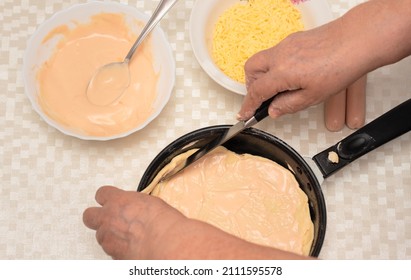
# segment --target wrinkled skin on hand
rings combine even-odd
[[[83,212],[83,221],[86,226],[96,231],[96,237],[103,250],[114,259],[248,259],[310,259],[307,257],[298,255],[273,248],[257,245],[231,235],[209,224],[196,220],[187,218],[178,211],[157,197],[133,191],[124,191],[114,187],[106,186],[100,188],[96,194],[96,200],[102,207],[90,207]]]
[[[382,66],[397,62],[407,56],[411,55],[411,0],[372,0],[358,5],[339,18],[315,29],[292,34],[275,46],[254,55],[245,63],[246,86],[248,91],[238,115],[238,119],[243,120],[249,119],[262,102],[278,94],[271,104],[269,111],[270,116],[274,118],[282,115],[296,112],[321,102],[345,89],[365,74]]]
[[[271,104],[269,110],[270,116],[274,118],[284,114],[290,114],[321,102],[331,95],[335,94],[344,89],[360,75],[360,70],[352,67],[346,67],[346,57],[349,50],[341,40],[340,23],[336,22],[332,25],[325,25],[316,29],[294,33],[289,36],[276,46],[258,53],[253,56],[246,62],[245,67],[247,94],[244,100],[238,118],[244,120],[250,118],[261,103],[280,92],[285,92],[278,95]]]
[[[160,199],[145,194],[132,191],[124,191],[114,187],[106,186],[100,188],[96,193],[96,200],[102,207],[91,207],[85,210],[83,216],[83,221],[86,226],[92,229],[96,230],[96,239],[106,253],[114,259],[150,259],[154,249],[158,247],[151,244],[161,244],[161,236],[165,235],[169,229],[186,219],[183,215]]]

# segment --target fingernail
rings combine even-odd
[[[238,113],[236,117],[237,120],[240,121],[244,121],[245,120],[243,116],[239,113]]]
[[[244,113],[238,113],[237,116],[237,120],[241,121],[245,121],[249,119],[253,116],[254,113],[250,111],[248,111]]]

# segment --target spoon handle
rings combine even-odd
[[[153,14],[144,27],[139,36],[133,45],[125,58],[125,61],[129,61],[137,48],[141,43],[157,24],[164,16],[173,6],[178,0],[161,0]]]

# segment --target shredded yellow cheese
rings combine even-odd
[[[248,0],[237,3],[225,11],[218,19],[214,29],[212,47],[212,57],[217,66],[228,76],[232,79],[244,84],[244,65],[247,59],[257,52],[271,47],[277,44],[290,34],[304,29],[300,11],[294,6],[290,0]]]

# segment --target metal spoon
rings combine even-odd
[[[86,93],[88,100],[95,105],[106,106],[112,103],[121,97],[125,90],[130,85],[130,80],[129,63],[133,55],[138,47],[157,24],[178,0],[161,0],[153,14],[144,27],[141,33],[122,62],[115,62],[104,65],[97,70],[89,82]]]

